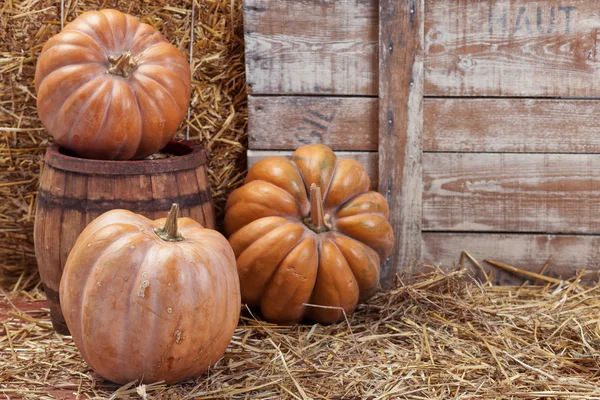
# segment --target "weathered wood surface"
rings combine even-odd
[[[292,150],[305,144],[318,143],[327,145],[334,150],[378,151],[378,106],[379,102],[377,98],[329,97],[303,96],[264,97],[256,96],[249,96],[248,134],[249,138],[248,147],[251,149]]]
[[[595,100],[495,99],[438,99],[426,98],[424,102],[424,136],[423,141],[424,151],[437,152],[521,152],[544,153],[600,153],[600,102]]]
[[[565,233],[600,233],[600,155],[552,154],[515,154],[425,153],[424,160],[423,229],[435,231],[534,232]]]
[[[346,158],[352,158],[362,163],[370,179],[371,189],[376,191],[378,187],[378,156],[377,152],[335,152],[337,157],[341,159]],[[247,156],[249,168],[257,162],[262,159],[273,156],[291,157],[292,151],[272,151],[248,150]]]
[[[423,102],[423,152],[520,152],[543,153],[600,153],[600,101],[590,100],[506,99],[441,98],[425,98]],[[310,96],[291,96],[273,97],[249,96],[249,148],[259,150],[291,150],[308,143],[323,143],[337,150],[372,151],[378,149],[378,98],[345,98]]]
[[[597,55],[598,48],[597,43],[600,15],[597,2],[588,0],[541,0],[531,1],[495,0],[467,1],[441,0],[427,0],[425,14],[425,94],[436,96],[562,96],[593,97],[600,96],[600,60]]]
[[[425,5],[425,94],[433,96],[560,96],[595,97],[600,95],[600,82],[595,78],[600,69],[597,53],[597,32],[600,27],[600,17],[595,2],[586,0],[541,0],[526,2],[503,0],[464,1],[428,0]],[[246,54],[249,92],[259,94],[376,94],[378,81],[377,2],[373,0],[348,0],[329,2],[314,0],[245,0]]]
[[[379,64],[380,71],[379,80],[379,191],[386,197],[391,210],[390,221],[395,231],[395,245],[390,256],[383,265],[381,281],[384,286],[393,285],[395,274],[416,264],[421,258],[421,240],[422,154],[423,94],[423,0],[402,1],[388,0],[380,0],[379,41],[380,45]]]
[[[51,315],[55,329],[62,333],[68,332],[60,307],[58,295],[63,266],[61,256],[65,251],[65,244],[61,244],[61,233],[63,222],[63,209],[55,209],[49,204],[51,199],[63,201],[66,178],[65,172],[45,166],[40,179],[40,192],[38,200],[34,230],[34,240],[35,252],[39,271],[45,292],[49,301]]]
[[[482,265],[487,272],[493,272],[493,284],[518,285],[525,281],[524,277],[504,271],[483,262],[484,258],[502,262],[524,270],[539,273],[544,265],[550,260],[544,275],[560,279],[566,279],[573,278],[577,271],[584,269],[588,272],[584,277],[584,281],[590,283],[600,281],[600,236],[584,235],[553,235],[501,234],[445,233],[434,233],[428,232],[423,234],[423,260],[427,263],[441,266],[446,269],[459,265],[462,251],[467,251]],[[479,277],[483,277],[479,270],[475,268]],[[469,260],[464,260],[465,265],[470,264]]]
[[[340,0],[332,1],[310,0],[244,0],[244,18],[248,93],[263,94],[322,94],[377,95],[377,40],[378,20],[376,0]]]

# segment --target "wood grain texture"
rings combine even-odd
[[[377,0],[339,0],[333,1],[311,0],[244,0],[244,18],[248,93],[263,94],[322,94],[377,95]]]
[[[154,219],[154,211],[149,207],[152,200],[152,188],[151,175],[124,175],[115,178],[115,184],[116,196],[115,207],[127,209],[135,213],[140,214],[148,218]],[[175,176],[180,172],[174,172],[173,175]]]
[[[155,174],[151,176],[152,192],[154,219],[166,218],[172,202],[181,202],[181,197],[179,193],[179,189],[177,184],[177,180],[173,178],[172,174],[165,173],[163,174]]]
[[[427,0],[425,15],[425,94],[439,96],[563,96],[594,97],[600,95],[600,82],[597,78],[600,68],[597,41],[600,18],[597,2],[586,0],[539,0],[526,2],[506,0],[457,1],[453,0]]]
[[[83,207],[79,209],[73,207],[65,206],[62,210],[62,215],[59,235],[60,239],[60,267],[62,272],[66,263],[68,256],[78,237],[87,224],[86,222],[85,209],[87,201],[88,176],[82,174],[66,173],[64,190],[65,194],[61,202],[66,203],[65,198],[70,199],[68,203],[77,202]],[[58,206],[53,209],[59,211]]]
[[[600,118],[600,102],[593,100],[551,100],[529,99],[438,99],[426,98],[424,102],[424,134],[423,141],[424,151],[437,152],[514,152],[561,153],[600,153]]]
[[[50,201],[61,201],[65,194],[64,190],[66,179],[65,173],[45,165],[40,180],[40,194],[36,211],[36,217],[34,229],[34,242],[37,265],[49,303],[51,318],[56,329],[60,332],[68,332],[58,300],[58,293],[62,274],[61,257],[61,229],[63,210],[54,208]]]
[[[356,159],[363,165],[370,179],[371,189],[376,191],[378,187],[378,154],[375,152],[334,152],[339,159],[348,158]],[[257,162],[262,159],[273,156],[291,157],[292,151],[267,151],[249,150],[247,154],[249,168]]]
[[[598,282],[600,277],[600,236],[582,235],[538,235],[516,234],[480,234],[458,233],[423,233],[423,261],[435,265],[440,265],[446,270],[459,264],[462,251],[466,251],[479,261],[486,271],[492,273],[494,284],[519,285],[524,281],[523,277],[506,272],[483,262],[485,258],[505,263],[524,270],[538,273],[546,262],[550,259],[545,275],[561,279],[568,279],[573,277],[578,270],[585,269],[588,273],[583,277],[586,283]],[[481,279],[483,275],[477,268],[473,270]],[[464,265],[471,264],[466,260]]]
[[[203,210],[203,205],[200,199],[201,196],[196,174],[196,170],[192,169],[185,171],[181,171],[177,174],[176,178],[179,195],[183,198],[192,196],[197,198],[197,204],[188,206],[181,208],[180,217],[189,217],[200,223],[201,225],[206,226],[206,223]],[[207,188],[203,186],[202,191],[203,191]]]
[[[87,184],[87,198],[88,208],[86,211],[86,226],[106,210],[114,209],[115,199],[119,198],[119,193],[120,187],[116,187],[116,182],[114,178],[110,176],[98,176],[93,179],[88,179]],[[96,206],[93,210],[88,205],[94,204]]]
[[[263,97],[257,96],[249,96],[248,137],[248,145],[250,149],[273,150],[293,150],[305,144],[318,143],[327,145],[334,150],[378,151],[378,98],[352,98],[304,96]]]
[[[202,205],[203,211],[203,216],[205,223],[202,225],[206,228],[217,229],[216,217],[214,204],[212,200],[211,184],[208,178],[206,165],[203,165],[195,170],[196,174],[196,178],[199,188],[205,188],[206,198]]]
[[[600,233],[600,155],[548,154],[511,154],[425,153],[424,158],[423,229],[434,231],[467,231],[575,233]]]
[[[393,284],[396,273],[409,268],[420,260],[421,238],[422,157],[423,91],[423,0],[400,1],[388,0],[380,0],[380,55],[379,96],[380,100],[379,115],[379,191],[386,197],[391,210],[390,221],[394,229],[396,242],[391,255],[382,266],[381,284],[386,288]]]

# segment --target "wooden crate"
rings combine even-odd
[[[597,43],[600,20],[600,5],[591,0],[379,0],[245,0],[245,31],[249,113],[249,164],[266,155],[287,152],[305,143],[325,143],[341,156],[359,158],[367,165],[375,188],[388,197],[397,240],[394,252],[384,265],[383,280],[389,284],[396,273],[420,261],[453,266],[465,249],[480,260],[486,257],[537,272],[551,257],[546,273],[552,276],[571,276],[576,269],[598,270],[600,266],[600,122],[600,66]],[[519,278],[497,272],[497,283],[517,283]]]

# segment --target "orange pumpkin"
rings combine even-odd
[[[241,285],[242,301],[253,307],[259,308],[266,320],[280,323],[297,322],[307,316],[318,322],[331,323],[344,319],[344,314],[353,311],[357,304],[371,296],[377,288],[380,274],[380,265],[390,254],[394,241],[393,231],[389,221],[389,209],[385,198],[377,192],[369,191],[370,180],[362,165],[354,159],[338,159],[329,147],[322,145],[307,145],[295,150],[290,161],[282,157],[272,157],[261,160],[249,170],[245,185],[233,192],[226,203],[225,229],[235,253]]]
[[[87,11],[70,23],[58,34],[49,39],[43,48],[36,65],[35,84],[37,95],[37,110],[42,123],[60,145],[86,158],[123,160],[144,158],[162,149],[173,136],[187,112],[191,90],[191,78],[190,67],[183,54],[166,40],[164,36],[151,26],[140,22],[133,17],[115,10]]]
[[[121,384],[141,379],[147,383],[165,380],[168,384],[201,375],[223,356],[237,325],[241,306],[239,282],[236,271],[234,254],[228,242],[220,233],[203,227],[191,218],[177,219],[178,206],[174,205],[167,218],[154,221],[125,210],[114,210],[103,214],[88,225],[79,237],[67,260],[60,286],[61,307],[68,327],[75,343],[88,365],[105,379]]]

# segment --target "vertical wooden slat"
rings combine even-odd
[[[60,234],[63,218],[63,211],[61,207],[56,207],[63,201],[66,176],[65,172],[45,165],[41,181],[35,228],[35,250],[39,272],[44,284],[44,288],[54,326],[62,333],[68,332],[60,307],[58,294],[62,272],[60,254],[58,250],[61,246],[61,238]]]
[[[409,267],[420,259],[421,248],[422,144],[423,62],[423,43],[424,0],[397,1],[393,0],[380,0],[379,36],[379,95],[380,99],[379,120],[379,191],[386,196],[392,212],[390,218],[394,229],[396,240],[392,254],[385,263],[382,269],[382,285],[387,288],[393,284],[395,274]]]
[[[196,175],[198,186],[201,190],[205,190],[205,193],[208,200],[203,203],[203,207],[205,223],[202,225],[206,228],[216,229],[216,220],[213,202],[212,201],[211,189],[210,182],[207,175],[206,164],[196,169]]]
[[[165,218],[173,202],[181,203],[176,179],[174,179],[172,174],[166,173],[156,174],[151,176],[152,194],[153,201],[154,219]]]
[[[61,231],[58,235],[60,238],[60,261],[61,269],[64,269],[68,256],[78,237],[86,225],[85,208],[86,210],[88,179],[86,175],[67,172],[65,180],[65,196],[63,199],[64,206],[61,226],[56,228]],[[76,203],[79,206],[75,207]]]
[[[188,217],[195,220],[204,226],[206,225],[203,208],[202,199],[205,195],[200,191],[206,188],[199,189],[199,186],[195,169],[188,170],[179,172],[176,178],[180,196],[182,201],[180,217]]]
[[[150,219],[154,219],[154,212],[148,205],[152,198],[152,187],[151,176],[141,174],[139,175],[124,175],[117,178],[115,185],[115,193],[116,195],[115,208],[125,208],[135,213],[140,214]]]
[[[89,225],[94,219],[103,214],[103,210],[109,210],[114,208],[115,196],[115,178],[111,176],[98,176],[93,179],[88,179],[87,184],[87,202],[86,225]]]

